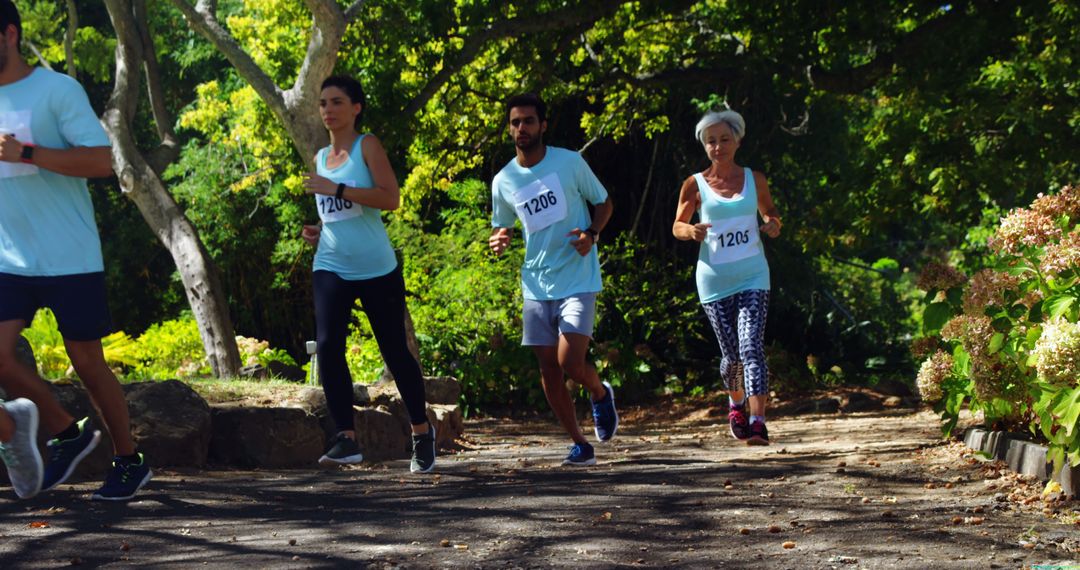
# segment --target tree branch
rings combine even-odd
[[[895,64],[919,59],[925,49],[925,43],[934,38],[948,37],[953,31],[971,24],[971,18],[967,13],[967,2],[956,2],[945,14],[924,23],[901,38],[892,50],[879,53],[875,58],[868,63],[845,70],[828,70],[815,66],[808,66],[806,72],[813,86],[824,91],[841,94],[857,94],[871,87],[878,81],[891,73]]]
[[[473,61],[484,47],[492,40],[525,34],[559,30],[570,27],[579,27],[587,23],[591,26],[597,21],[613,14],[623,5],[635,0],[594,0],[586,6],[574,5],[542,14],[529,14],[490,23],[481,30],[468,34],[461,49],[446,60],[439,72],[428,81],[420,91],[406,106],[403,111],[407,117],[412,117],[459,71]],[[643,3],[663,3],[666,9],[676,10],[694,3],[687,0],[657,0]]]
[[[160,176],[168,165],[175,161],[180,151],[179,143],[173,130],[173,117],[166,106],[164,91],[162,87],[156,51],[149,32],[149,21],[145,0],[134,0],[133,5],[134,18],[142,51],[144,72],[147,80],[147,92],[160,142],[159,146],[149,153],[147,160],[153,170]]]
[[[191,27],[214,45],[256,91],[275,115],[283,119],[288,115],[283,92],[219,22],[216,17],[217,2],[213,0],[199,0],[196,6],[192,6],[188,0],[169,0],[180,11]]]
[[[77,71],[73,47],[74,40],[78,27],[78,15],[75,0],[67,0],[68,25],[64,38],[64,49],[68,75],[77,79]]]
[[[345,10],[344,14],[344,18],[347,23],[350,23],[354,20],[365,3],[365,0],[356,0]]]

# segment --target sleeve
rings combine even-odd
[[[65,77],[56,96],[52,98],[52,111],[58,122],[59,131],[66,143],[72,147],[97,147],[110,146],[110,141],[96,114],[91,106],[85,91],[80,84],[73,79]]]
[[[608,198],[608,193],[602,184],[580,154],[575,152],[577,164],[575,170],[576,173],[575,178],[582,195],[590,204],[597,205],[605,202]]]
[[[513,206],[504,199],[500,190],[501,180],[498,175],[493,179],[491,188],[492,198],[492,227],[497,228],[513,228],[517,218],[517,213]]]

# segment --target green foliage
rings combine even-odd
[[[955,427],[962,405],[983,413],[988,423],[1023,425],[1049,442],[1049,456],[1059,468],[1065,462],[1080,466],[1080,430],[1076,430],[1080,409],[1080,323],[1080,190],[1066,186],[1058,195],[1039,197],[1030,207],[1012,210],[995,229],[989,242],[989,251],[977,260],[984,267],[967,278],[948,268],[928,267],[921,282],[927,291],[922,315],[924,337],[916,342],[923,353],[934,351],[919,371],[919,385],[925,400],[933,402],[942,414],[946,434]]]

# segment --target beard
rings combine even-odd
[[[519,139],[515,139],[515,146],[519,149],[523,151],[531,151],[537,148],[542,142],[541,137],[528,137],[528,139],[524,141]]]

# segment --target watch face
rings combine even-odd
[[[34,147],[29,145],[23,145],[21,153],[21,158],[27,161],[31,160],[33,156]]]

